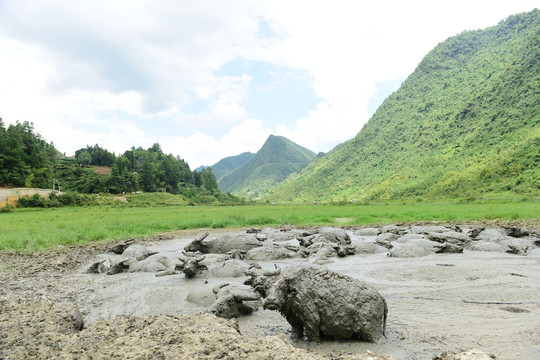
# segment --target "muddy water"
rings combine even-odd
[[[540,354],[540,251],[536,250],[526,257],[492,252],[466,252],[462,254],[435,254],[413,259],[389,258],[385,254],[357,255],[334,259],[324,266],[373,284],[387,300],[389,308],[387,336],[375,345],[356,341],[344,342],[331,341],[315,344],[300,340],[295,342],[296,346],[320,353],[344,352],[361,353],[367,349],[377,353],[393,355],[397,359],[429,359],[445,350],[476,348],[492,353],[501,359],[538,359]],[[142,316],[160,314],[176,314],[208,311],[208,306],[200,306],[187,301],[188,294],[195,292],[211,295],[211,289],[216,285],[228,282],[242,283],[245,278],[205,278],[185,279],[183,274],[159,277],[152,273],[123,273],[112,276],[83,274],[82,268],[76,283],[80,284],[77,301],[87,325],[98,319],[113,318],[118,315]],[[243,336],[256,337],[280,333],[290,334],[290,326],[279,313],[260,309],[255,314],[237,319]],[[170,257],[180,257],[182,249],[193,239],[175,239],[168,241],[147,244],[148,248]],[[294,265],[308,263],[308,259],[290,259],[276,263],[285,271]],[[261,262],[262,267],[272,269],[274,262]]]

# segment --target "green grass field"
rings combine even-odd
[[[399,222],[434,221],[454,222],[496,220],[517,220],[534,221],[540,219],[540,202],[530,200],[518,202],[466,203],[443,202],[395,203],[352,205],[269,205],[227,206],[180,206],[135,208],[123,207],[71,207],[40,209],[20,209],[7,213],[0,213],[0,250],[23,252],[54,248],[59,245],[84,244],[95,241],[144,236],[182,229],[242,227],[258,227],[284,225],[362,225],[385,224]]]

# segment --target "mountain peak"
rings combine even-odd
[[[235,170],[227,174],[217,181],[219,186],[223,191],[228,191],[253,197],[258,197],[267,192],[273,186],[282,181],[289,175],[302,169],[316,157],[315,153],[297,144],[282,136],[270,135],[259,151],[248,161],[243,165]]]

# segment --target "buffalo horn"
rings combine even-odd
[[[202,242],[207,236],[208,238],[209,232],[206,232],[206,233],[193,240],[194,243]]]
[[[212,290],[215,295],[217,295],[220,290],[224,287],[229,285],[229,283],[223,283],[225,284],[221,284],[213,288],[213,290]]]

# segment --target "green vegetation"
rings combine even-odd
[[[415,202],[406,204],[398,203],[371,203],[340,205],[264,205],[238,206],[191,206],[132,207],[118,202],[112,206],[58,208],[46,209],[20,209],[7,213],[0,213],[0,250],[9,250],[26,252],[43,249],[54,248],[59,245],[84,244],[95,241],[111,239],[122,239],[156,234],[181,229],[244,227],[259,227],[285,225],[343,225],[338,219],[351,218],[348,225],[364,225],[419,221],[450,221],[495,220],[537,219],[540,212],[540,201],[518,201],[510,202],[497,201],[477,203],[465,203]],[[154,199],[161,203],[163,199]]]
[[[57,156],[57,152],[52,144],[49,144],[38,135],[34,133],[33,124],[26,122],[13,124],[6,128],[0,117],[0,186],[5,185],[11,185],[19,187],[51,187],[53,176],[53,165]]]
[[[282,181],[289,175],[302,169],[316,157],[315,153],[298,145],[283,137],[271,135],[259,151],[249,160],[242,166],[220,178],[218,182],[219,188],[224,191],[227,191],[257,199],[268,192],[270,188]]]
[[[21,197],[17,201],[17,208],[53,208],[67,206],[94,206],[113,205],[117,207],[150,207],[196,205],[240,205],[246,203],[229,193],[225,194],[221,193],[207,193],[206,195],[193,186],[182,189],[185,194],[172,194],[164,192],[160,193],[150,193],[132,194],[124,196],[118,196],[107,194],[97,195],[88,195],[75,192],[67,192],[63,193],[51,192],[47,197],[43,197],[37,194]],[[0,207],[0,212],[9,212],[15,209],[9,205],[4,207]]]
[[[212,170],[218,180],[224,176],[228,173],[242,166],[252,158],[255,154],[249,152],[245,152],[239,155],[227,157],[222,159],[212,166]]]
[[[188,164],[181,158],[164,154],[159,144],[155,144],[149,149],[133,148],[118,156],[96,145],[77,150],[74,159],[67,158],[59,153],[54,147],[43,140],[40,135],[34,132],[33,124],[27,122],[17,123],[6,128],[0,118],[0,186],[33,187],[48,189],[53,187],[68,193],[64,196],[44,198],[34,197],[24,198],[19,201],[20,207],[55,207],[65,205],[91,205],[96,203],[95,198],[89,197],[85,199],[76,193],[91,194],[105,193],[118,194],[137,192],[165,192],[180,196],[180,201],[188,204],[243,203],[243,200],[230,194],[224,194],[218,189],[217,180],[210,167],[199,172],[191,171]],[[71,202],[62,200],[68,197],[79,200]]]
[[[116,156],[97,145],[84,148],[76,151],[75,160],[65,159],[58,162],[55,171],[55,176],[64,190],[76,191],[83,193],[100,193],[104,192],[116,194],[139,191],[152,192],[167,192],[178,195],[187,186],[191,185],[211,191],[217,191],[217,184],[214,176],[209,170],[199,173],[191,171],[188,164],[181,158],[164,154],[159,144],[157,143],[147,150],[133,147],[120,156]],[[108,173],[102,175],[89,165],[110,167]]]
[[[323,157],[315,160],[298,175],[291,176],[267,198],[276,202],[289,199],[330,201],[376,199],[405,199],[418,196],[434,198],[475,197],[487,194],[520,195],[539,196],[540,190],[540,10],[509,17],[497,26],[484,30],[464,32],[441,43],[427,55],[398,91],[389,96],[355,138],[341,145]]]

